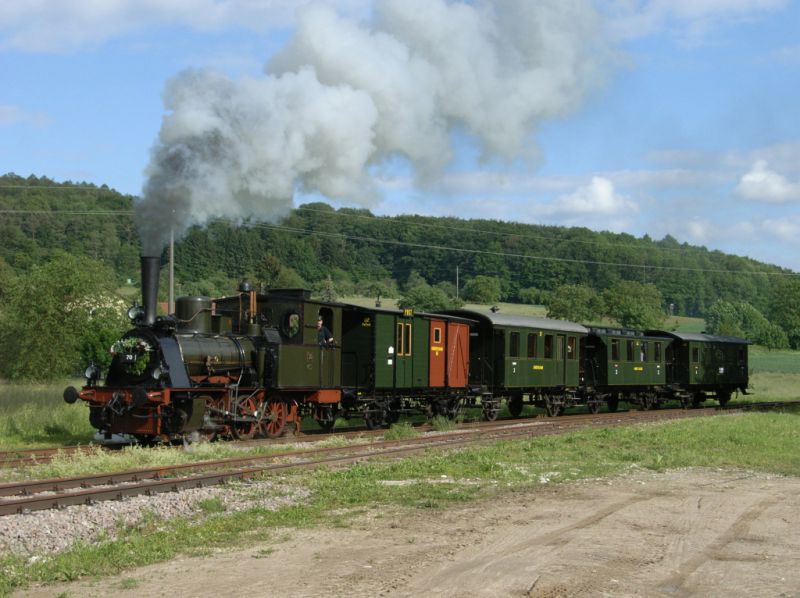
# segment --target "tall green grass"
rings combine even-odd
[[[63,389],[70,384],[79,386],[81,382],[65,381],[60,384],[37,385],[33,384],[28,385],[0,382],[0,447],[4,450],[35,446],[43,447],[80,444],[91,442],[94,431],[89,424],[89,413],[87,405],[80,401],[73,405],[66,404],[62,398]]]

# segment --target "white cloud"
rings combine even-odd
[[[710,227],[708,222],[698,219],[691,219],[686,225],[687,232],[690,238],[695,242],[704,243],[708,240]]]
[[[749,172],[742,176],[736,189],[737,194],[746,199],[776,203],[782,203],[787,201],[800,200],[800,184],[791,182],[780,174],[770,169],[766,161],[758,159]]]
[[[0,105],[0,127],[21,124],[30,124],[36,126],[44,126],[51,121],[44,113],[38,113],[26,112],[17,106],[11,105]]]
[[[752,19],[769,12],[782,9],[788,4],[788,0],[615,0],[609,6],[606,12],[612,16],[612,28],[619,37],[628,38],[642,37],[665,30],[675,33],[680,37],[697,38],[709,31],[728,23]]]
[[[769,219],[765,220],[761,223],[761,227],[764,234],[774,237],[781,241],[792,244],[797,245],[800,238],[800,218],[796,216],[794,217],[784,218],[777,220]]]
[[[0,49],[7,48],[33,52],[56,52],[67,51],[102,42],[135,32],[165,26],[179,26],[201,31],[220,31],[236,28],[262,32],[277,27],[286,27],[294,23],[297,11],[313,0],[81,0],[27,0],[0,2]],[[373,0],[336,0],[325,2],[342,14],[353,16],[366,16]]]
[[[638,213],[638,205],[624,196],[616,192],[613,183],[606,178],[595,176],[589,185],[579,188],[573,193],[561,196],[553,206],[555,212],[588,216],[595,215],[607,216],[621,214]]]
[[[550,203],[542,203],[531,200],[525,208],[514,215],[513,219],[529,222],[544,223],[566,226],[588,227],[594,230],[607,230],[617,232],[630,232],[635,223],[635,216],[639,211],[638,204],[616,191],[613,182],[601,176],[594,176],[589,184],[578,188],[572,193],[562,195]]]

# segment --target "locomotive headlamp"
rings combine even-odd
[[[134,321],[143,317],[145,312],[143,307],[138,305],[134,305],[128,310],[127,314],[129,318]]]
[[[86,369],[84,373],[84,377],[86,378],[88,384],[91,385],[99,379],[100,375],[100,371],[99,367],[92,363]]]
[[[153,379],[157,380],[161,379],[164,373],[161,367],[160,366],[156,366],[152,371],[152,375]]]

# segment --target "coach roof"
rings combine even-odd
[[[670,331],[671,332],[663,331],[649,330],[645,334],[671,337],[683,341],[694,341],[739,344],[753,344],[748,340],[740,337],[712,335],[703,333],[697,333]]]
[[[571,322],[540,317],[502,314],[498,312],[460,309],[446,312],[450,314],[490,323],[493,327],[514,328],[528,328],[540,330],[549,330],[561,332],[570,332],[582,334],[588,334],[589,330],[582,325]]]

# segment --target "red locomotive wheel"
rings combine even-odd
[[[241,440],[248,440],[254,437],[258,427],[257,419],[259,409],[258,404],[254,398],[248,397],[239,401],[236,413],[237,417],[252,419],[252,421],[235,422],[231,427],[232,433],[235,438]]]
[[[288,417],[288,408],[286,403],[278,401],[271,401],[267,403],[266,412],[262,421],[261,428],[265,436],[269,438],[276,438],[281,436],[284,432]]]

